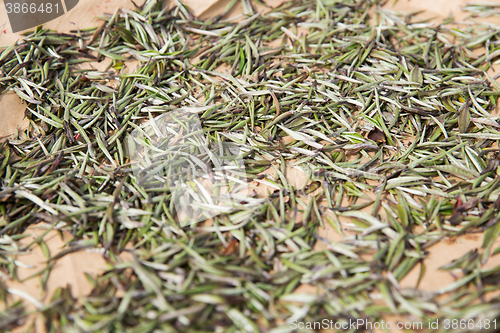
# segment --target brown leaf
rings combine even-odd
[[[235,238],[233,238],[226,248],[222,249],[220,253],[223,255],[230,255],[235,253],[236,247],[238,243],[238,240]]]
[[[482,201],[481,199],[477,198],[473,198],[464,203],[462,201],[459,197],[453,209],[453,214],[460,214],[477,207],[478,203]]]
[[[490,159],[487,166],[481,173],[481,175],[483,175],[492,171],[495,171],[498,167],[500,165],[500,161],[497,159]]]
[[[369,132],[367,138],[375,142],[380,143],[384,143],[386,142],[385,138],[385,134],[380,130],[377,128],[375,128]]]
[[[459,208],[461,207],[463,203],[460,197],[458,197],[453,209],[453,215],[455,215],[459,212]]]
[[[466,102],[462,108],[461,108],[458,119],[459,129],[460,133],[465,133],[467,130],[469,126],[470,122],[470,118],[471,118],[469,110],[469,102]]]
[[[455,226],[461,223],[463,220],[464,219],[462,214],[453,214],[449,219],[450,224],[454,225]]]

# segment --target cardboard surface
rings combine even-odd
[[[19,289],[29,294],[42,303],[50,299],[50,295],[57,287],[70,285],[74,297],[88,295],[91,289],[91,285],[84,276],[84,271],[93,275],[101,273],[107,264],[100,254],[80,251],[65,256],[58,260],[47,282],[47,294],[40,294],[39,279],[34,278],[21,283],[10,280],[5,281],[10,288]],[[446,239],[428,249],[429,254],[425,262],[427,269],[419,287],[426,291],[434,291],[456,280],[448,271],[440,271],[439,267],[446,264],[472,250],[480,248],[483,238],[482,234],[463,236],[457,239]],[[95,18],[104,12],[112,14],[118,7],[130,9],[135,8],[130,0],[86,0],[81,2],[68,14],[44,25],[61,32],[100,25],[101,21]],[[467,18],[468,14],[459,9],[469,2],[468,0],[399,0],[394,6],[391,0],[385,8],[405,12],[425,10],[419,17],[440,20],[447,17],[451,12],[458,21]],[[0,138],[15,132],[16,128],[25,128],[28,122],[24,119],[24,106],[15,93],[0,94]],[[202,20],[222,13],[228,2],[227,0],[184,0],[194,15]],[[18,267],[17,271],[20,279],[24,278],[44,267],[46,259],[39,246],[34,245],[29,249],[29,254],[20,255],[15,259],[25,264],[25,268]],[[70,235],[63,232],[63,239],[53,230],[43,237],[52,255],[57,254]],[[414,288],[420,271],[416,266],[401,282],[401,287]],[[2,27],[0,34],[0,45],[8,45],[16,41],[21,35],[11,34]],[[334,241],[341,241],[342,237],[326,223],[326,228],[320,231],[320,235]],[[289,171],[294,183],[299,184],[305,182],[306,176],[294,169]],[[36,236],[42,233],[47,226],[42,223],[29,228],[26,233]],[[239,3],[229,14],[228,17],[235,17],[243,12]],[[489,267],[500,264],[500,254],[491,258],[487,265]],[[318,293],[317,289],[310,286],[302,286],[299,292]],[[284,0],[266,0],[267,4],[272,7],[280,5]],[[259,195],[266,195],[266,185],[257,185]],[[489,17],[481,21],[500,23],[500,17]],[[6,15],[0,11],[0,29],[6,21]],[[36,321],[37,332],[44,332],[40,321]],[[32,240],[33,236],[19,242],[21,245]],[[266,11],[270,9],[261,6],[258,10]],[[1,6],[4,0],[0,0]]]
[[[26,107],[16,93],[12,91],[0,94],[0,140],[14,134],[17,129],[23,129],[27,127],[29,122],[28,119],[24,118],[24,111]]]
[[[53,262],[53,266],[44,289],[41,284],[41,275],[32,277],[33,274],[47,267],[47,258],[44,253],[41,246],[35,243],[27,251],[21,250],[22,254],[15,256],[16,264],[16,275],[20,282],[9,279],[5,281],[8,288],[13,289],[17,292],[21,291],[30,295],[37,301],[43,304],[50,303],[53,293],[60,287],[70,287],[71,295],[75,298],[89,295],[93,288],[85,274],[89,274],[93,278],[103,273],[108,264],[101,254],[99,249],[91,248],[70,253],[65,255]],[[63,231],[59,234],[54,228],[43,237],[43,241],[48,249],[51,258],[66,249],[65,244],[74,239],[70,233]],[[21,249],[26,248],[33,240],[51,229],[52,225],[43,222],[30,226],[24,233],[29,236],[15,243]],[[34,325],[36,332],[45,332],[42,317],[34,316],[22,326],[16,328],[13,332],[24,332],[29,325]],[[119,257],[123,261],[133,260],[129,252],[122,252]],[[25,302],[28,310],[36,310],[36,305],[31,302]],[[18,300],[20,296],[13,294],[12,300]]]

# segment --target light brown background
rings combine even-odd
[[[41,302],[47,302],[53,290],[60,286],[70,285],[74,296],[87,295],[92,288],[84,276],[84,271],[94,275],[101,273],[107,267],[104,259],[98,253],[87,253],[82,251],[67,255],[57,263],[48,283],[48,293],[42,295],[36,278],[23,283],[7,282],[9,287],[27,292]],[[419,288],[426,291],[435,291],[452,282],[452,278],[448,272],[438,270],[438,268],[465,254],[470,250],[481,247],[483,234],[461,236],[457,239],[443,241],[430,248],[430,254],[426,260],[427,270]],[[128,0],[81,0],[75,9],[66,15],[46,24],[47,27],[63,32],[80,28],[97,26],[101,21],[95,18],[105,12],[112,14],[118,7],[131,9],[135,6]],[[406,12],[425,10],[419,17],[434,18],[437,22],[451,14],[458,20],[463,20],[468,15],[459,9],[470,1],[464,0],[399,0],[394,6],[392,0],[385,8]],[[28,125],[24,117],[24,106],[15,93],[0,94],[0,138],[13,134],[18,127],[22,128]],[[184,0],[195,16],[203,18],[220,13],[227,2],[223,0]],[[18,268],[19,277],[27,277],[45,266],[45,259],[39,247],[33,247],[30,254],[17,257],[21,262],[33,266],[29,268]],[[18,40],[22,35],[11,33],[8,28],[1,28],[7,19],[2,0],[0,0],[0,46],[6,46]],[[52,256],[60,251],[70,234],[65,234],[65,239],[61,240],[56,232],[49,232],[45,238]],[[402,287],[414,287],[420,270],[415,269],[401,281]],[[28,229],[27,233],[33,236],[22,241],[29,242],[49,226],[42,223]],[[339,241],[339,235],[332,229],[321,230],[324,237]],[[285,0],[267,0],[266,3],[274,8]],[[482,20],[500,25],[500,17],[491,17]],[[316,293],[315,289],[304,285],[299,292]],[[500,264],[500,260],[495,256],[486,265],[491,266]],[[40,321],[36,321],[36,332],[44,332]],[[300,182],[301,175],[296,175],[295,181]],[[233,15],[238,14],[238,8],[236,8]],[[122,260],[131,260],[128,256]],[[139,0],[137,4],[143,3]]]

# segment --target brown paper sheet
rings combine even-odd
[[[74,297],[89,295],[92,287],[83,274],[96,275],[102,273],[106,266],[106,262],[100,254],[81,251],[69,254],[58,260],[48,280],[46,294],[40,294],[39,280],[35,278],[22,282],[6,281],[7,287],[25,291],[42,303],[49,301],[53,291],[58,287],[70,286]],[[437,269],[470,251],[481,247],[483,234],[461,236],[455,239],[446,239],[428,249],[429,254],[425,262],[427,269],[419,287],[422,290],[431,292],[453,282],[455,278],[448,272]],[[134,6],[130,0],[86,0],[80,2],[75,9],[65,16],[50,22],[44,26],[60,31],[66,31],[100,25],[100,21],[95,18],[105,12],[111,14],[119,7],[133,10]],[[424,10],[418,18],[434,18],[436,22],[452,14],[457,20],[464,20],[468,15],[459,9],[471,1],[465,0],[399,0],[394,6],[392,1],[385,6],[386,9],[408,12]],[[26,128],[28,123],[24,118],[24,106],[15,93],[8,93],[0,96],[0,138],[13,134],[17,128]],[[229,0],[184,0],[194,15],[202,19],[213,17],[223,12]],[[39,246],[33,246],[29,254],[19,255],[16,259],[31,268],[17,268],[18,276],[22,279],[42,268],[46,260]],[[66,241],[72,237],[64,231],[62,240],[56,231],[51,231],[44,238],[52,256],[59,252]],[[414,288],[420,272],[419,267],[415,267],[401,282],[402,288]],[[2,28],[0,32],[0,46],[6,46],[20,38],[20,34],[12,34]],[[341,241],[342,237],[326,223],[326,228],[320,231],[320,235],[334,241]],[[41,223],[29,228],[25,233],[35,236],[39,235],[50,225]],[[42,322],[33,318],[15,332],[21,332],[34,323],[37,332],[44,332]],[[290,169],[294,183],[298,184],[305,183],[307,177],[295,169]],[[234,17],[242,13],[242,6],[238,3],[227,17]],[[317,289],[307,285],[299,287],[299,292],[318,293]],[[500,256],[493,256],[486,265],[490,267],[500,264]],[[279,6],[285,0],[265,0],[270,7]],[[263,185],[258,185],[258,194],[265,195],[268,189]],[[0,12],[0,29],[7,19],[4,13]],[[494,17],[481,20],[486,22],[499,23],[500,19]],[[25,244],[34,238],[31,236],[19,242]],[[270,9],[261,6],[257,10],[266,11]],[[130,256],[124,256],[122,260],[131,260]],[[319,241],[317,248],[325,247]],[[1,7],[4,0],[0,0]],[[500,245],[500,241],[494,246]]]
[[[0,140],[4,139],[14,134],[17,129],[22,129],[27,128],[29,121],[24,117],[24,113],[26,106],[21,100],[16,93],[11,91],[6,93],[0,94]]]

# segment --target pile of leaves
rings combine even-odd
[[[47,255],[48,265],[69,252],[89,248],[99,249],[111,266],[97,279],[89,278],[94,291],[77,303],[68,289],[59,289],[51,300],[37,307],[49,332],[293,332],[296,322],[319,322],[326,319],[341,323],[363,319],[375,322],[394,315],[427,327],[428,319],[494,320],[500,313],[499,291],[500,267],[484,269],[485,262],[500,250],[493,245],[500,232],[499,130],[497,103],[500,85],[488,72],[500,55],[500,29],[487,25],[438,25],[382,9],[378,0],[293,0],[265,14],[255,11],[256,2],[242,1],[244,15],[229,21],[233,0],[219,17],[200,22],[182,3],[171,9],[162,6],[161,1],[149,0],[135,11],[119,10],[105,17],[100,27],[63,34],[40,27],[0,54],[0,84],[4,93],[14,90],[25,103],[29,129],[0,144],[0,262],[2,270],[0,324],[6,333],[29,319],[28,297],[12,303],[7,280],[16,278],[16,267],[28,249],[17,245],[27,227],[43,221],[74,236],[62,253]],[[186,107],[198,113],[204,134],[213,142],[231,142],[241,147],[249,184],[266,188],[265,193],[257,192],[236,210],[216,217],[210,223],[184,224],[178,222],[170,190],[163,186],[143,187],[136,177],[125,141],[132,131],[151,118]],[[441,239],[480,232],[484,240],[482,247],[443,268],[454,272],[458,280],[434,293],[402,288],[399,283],[412,268],[424,273],[427,250]],[[292,169],[302,172],[307,180],[303,187],[295,187],[288,176]],[[319,235],[327,227],[344,237],[336,242]],[[42,290],[50,274],[50,265],[39,273]],[[93,70],[87,63],[109,62],[106,71]],[[294,292],[302,285],[310,285],[317,291],[307,294]],[[117,256],[124,251],[130,252],[134,260],[124,262]],[[457,331],[478,331],[478,327],[459,327]],[[44,246],[42,237],[29,246]]]

